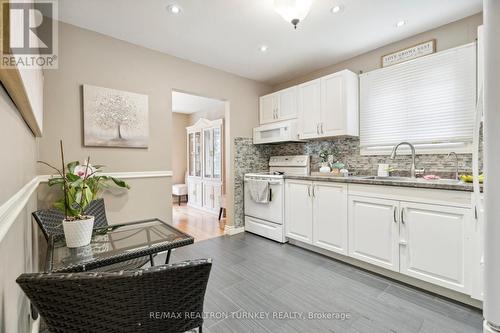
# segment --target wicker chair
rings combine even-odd
[[[49,236],[63,237],[64,234],[62,225],[62,221],[64,218],[64,214],[58,210],[54,209],[48,209],[44,210],[39,210],[32,213],[33,217],[42,231],[46,239],[48,240]],[[85,212],[85,214],[95,216],[94,228],[102,228],[108,226],[105,209],[104,198],[94,200],[90,203]],[[152,256],[146,256],[133,259],[107,266],[98,270],[111,272],[123,270],[140,268],[150,261],[152,266],[154,266],[154,261]]]
[[[168,265],[158,266],[139,270],[110,273],[32,273],[20,275],[16,281],[39,311],[50,332],[57,333],[92,332],[159,332],[183,332],[198,328],[202,332],[204,298],[212,263],[210,259],[200,259]]]

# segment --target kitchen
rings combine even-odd
[[[245,230],[282,243],[287,242],[373,272],[476,307],[482,307],[484,284],[483,136],[482,113],[484,78],[484,26],[477,27],[477,39],[473,42],[436,52],[436,40],[429,40],[382,57],[382,67],[358,73],[345,69],[282,89],[260,98],[259,109],[260,126],[253,129],[253,141],[241,139],[240,146],[249,150],[240,159],[254,158],[253,167],[243,166],[244,199],[242,208]]]

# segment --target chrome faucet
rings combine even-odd
[[[407,145],[410,147],[412,156],[412,161],[410,170],[410,174],[411,178],[416,178],[415,155],[416,157],[415,148],[411,143],[407,142],[402,142],[400,143],[394,147],[390,156],[391,159],[394,160],[396,156],[397,149],[402,145]]]
[[[455,180],[459,180],[459,168],[458,155],[454,152],[450,152],[447,156],[447,158],[450,158],[450,156],[454,156],[455,158]]]

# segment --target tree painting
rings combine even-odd
[[[148,131],[148,104],[147,96],[138,94],[111,89],[84,85],[84,122],[85,144],[87,146],[142,147],[147,147]]]

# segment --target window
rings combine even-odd
[[[471,152],[476,98],[476,45],[472,43],[400,64],[366,73],[360,76],[360,136],[361,154],[366,155],[389,154],[393,146],[404,141],[410,142],[416,146],[418,153]]]

